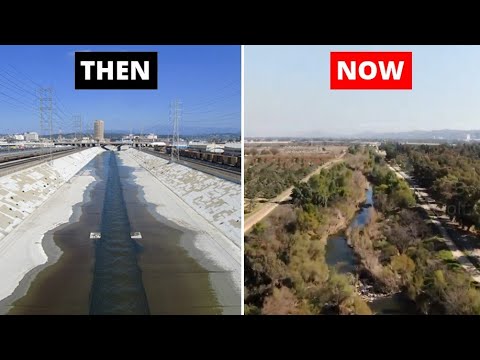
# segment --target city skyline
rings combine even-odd
[[[42,135],[38,112],[38,96],[35,91],[40,87],[52,87],[54,91],[53,99],[58,109],[58,116],[54,117],[54,133],[74,133],[76,129],[72,116],[78,114],[82,115],[83,128],[93,132],[93,121],[104,118],[106,131],[129,131],[170,133],[172,126],[169,119],[169,106],[172,99],[179,98],[183,104],[183,115],[179,130],[186,134],[216,129],[220,132],[240,131],[240,65],[240,46],[63,46],[1,46],[0,51],[0,120],[0,133],[20,133],[34,131]],[[74,90],[74,55],[75,51],[157,51],[159,64],[158,77],[158,90]]]
[[[246,45],[245,50],[245,137],[264,136],[352,136],[368,132],[399,132],[428,130],[479,130],[480,107],[477,103],[476,94],[480,94],[480,70],[476,67],[480,57],[480,46],[387,46],[374,45],[337,46],[333,45],[311,46],[256,46]],[[413,51],[413,91],[408,91],[333,91],[329,89],[329,51]],[[464,71],[458,72],[459,67]]]

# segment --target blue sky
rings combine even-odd
[[[350,135],[367,131],[392,132],[419,130],[461,129],[465,130],[480,129],[480,46],[407,46],[369,45],[335,46],[331,45],[311,46],[249,46],[245,47],[245,136],[309,136]],[[413,91],[345,91],[330,91],[329,86],[329,51],[413,51]]]
[[[84,124],[90,124],[97,119],[104,119],[106,130],[134,130],[148,132],[170,132],[169,111],[170,101],[178,97],[183,103],[183,115],[180,132],[186,134],[192,131],[211,129],[233,131],[241,131],[241,46],[60,46],[0,46],[0,133],[9,132],[40,131],[38,109],[38,101],[35,97],[35,90],[38,86],[53,87],[57,98],[58,114],[54,123],[55,132],[61,129],[65,133],[74,130],[71,115],[82,114]],[[74,51],[157,51],[159,67],[158,74],[158,90],[74,90]]]

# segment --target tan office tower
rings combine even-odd
[[[94,124],[94,137],[95,141],[104,141],[104,121],[100,120],[96,120]]]

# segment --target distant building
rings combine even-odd
[[[224,154],[230,156],[241,156],[242,144],[240,143],[226,143],[224,147]]]
[[[180,149],[187,149],[189,147],[187,142],[180,141],[177,145],[177,143],[170,142],[168,146],[169,147],[171,148],[172,147]]]
[[[191,142],[187,145],[189,149],[201,152],[223,153],[224,144],[206,143],[202,142],[198,142],[194,141],[196,142]]]
[[[168,145],[166,143],[161,141],[156,141],[158,142],[152,142],[147,146],[154,147],[159,147],[164,148]]]
[[[24,132],[24,137],[25,141],[30,142],[37,142],[39,141],[39,137],[38,133],[34,132],[26,132],[25,134]]]
[[[13,139],[19,141],[24,141],[25,139],[24,135],[19,134],[15,134],[14,136],[13,134]]]
[[[104,137],[104,121],[100,120],[96,120],[94,124],[94,140],[98,142],[102,142],[105,140]]]
[[[155,140],[157,139],[157,135],[151,134],[150,134],[145,137],[149,140]]]

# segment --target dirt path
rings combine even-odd
[[[266,217],[281,203],[290,199],[290,196],[294,186],[291,186],[276,197],[261,205],[255,213],[245,219],[244,226],[244,232],[247,233],[254,225],[262,220]],[[309,180],[312,176],[318,174],[323,169],[331,167],[332,165],[341,161],[345,155],[343,152],[341,155],[334,159],[324,164],[319,167],[314,171],[302,179],[301,182],[305,182]]]
[[[468,258],[456,245],[441,222],[440,218],[435,210],[437,204],[433,203],[425,189],[421,190],[413,185],[409,176],[402,171],[388,165],[390,170],[394,171],[397,177],[401,178],[411,185],[419,200],[419,206],[425,210],[434,224],[438,229],[447,246],[452,253],[454,258],[465,270],[469,274],[475,282],[480,283],[480,272]]]

